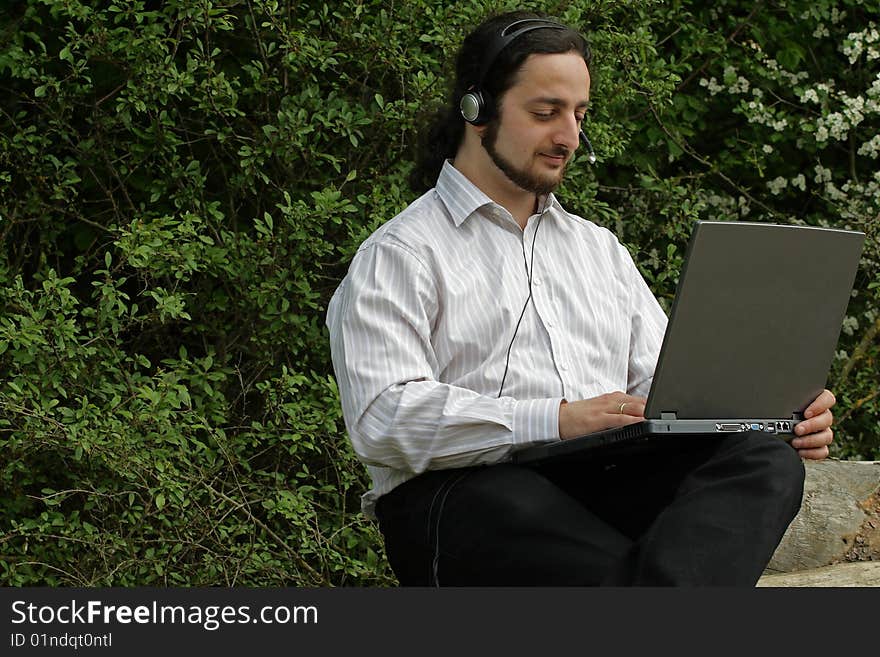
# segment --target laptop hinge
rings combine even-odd
[[[674,412],[661,412],[660,419],[663,420],[677,420],[677,412],[672,411]]]

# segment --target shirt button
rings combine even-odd
[[[533,279],[534,284],[538,286],[540,286],[542,283],[541,279],[538,277],[537,277]]]
[[[565,363],[560,363],[560,369],[563,371],[567,371],[568,369],[567,364]]]

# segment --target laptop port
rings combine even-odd
[[[746,431],[749,427],[747,425],[740,423],[716,423],[715,426],[716,431],[721,432],[737,432]]]

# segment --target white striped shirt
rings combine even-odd
[[[585,399],[616,390],[647,396],[666,324],[665,315],[625,249],[610,231],[565,212],[551,193],[524,229],[447,161],[435,186],[363,242],[327,309],[332,358],[350,441],[372,477],[374,487],[362,497],[362,510],[371,517],[378,497],[425,470],[502,462],[516,449],[540,442],[559,440],[558,417],[560,401]],[[532,295],[518,330],[516,326],[529,294],[529,269],[533,256]],[[502,397],[498,395],[514,333]]]

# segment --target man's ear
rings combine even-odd
[[[465,122],[465,128],[466,132],[470,132],[476,136],[481,141],[487,128],[487,124],[475,125]]]

